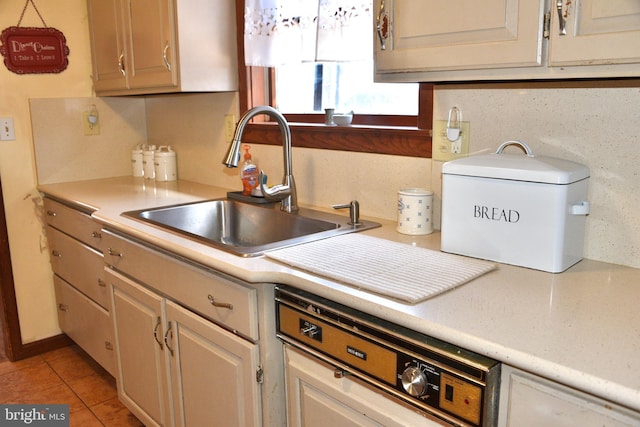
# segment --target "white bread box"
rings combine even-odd
[[[517,141],[508,141],[501,145],[495,154],[472,156],[448,162],[443,165],[442,188],[442,200],[441,245],[442,251],[479,258],[556,273],[564,271],[583,258],[585,218],[589,211],[589,204],[587,200],[589,169],[584,165],[556,158],[534,156],[527,144]],[[509,145],[518,145],[526,153],[508,154],[502,152]]]

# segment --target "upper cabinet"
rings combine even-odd
[[[501,0],[444,2],[436,0],[382,0],[375,4],[375,52],[376,80],[381,82],[406,81],[441,81],[623,77],[640,76],[640,2],[635,0]]]
[[[238,89],[235,5],[233,0],[208,1],[204,0],[88,0],[88,15],[92,49],[94,89],[97,95],[120,95],[157,93],[234,91]]]

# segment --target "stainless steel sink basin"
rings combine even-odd
[[[229,252],[245,257],[260,255],[266,251],[334,236],[379,227],[379,223],[364,221],[357,225],[348,224],[349,216],[304,209],[294,214],[279,211],[279,205],[257,205],[226,199],[218,199],[199,202],[126,212],[123,215],[179,234]]]

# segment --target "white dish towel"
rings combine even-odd
[[[285,264],[365,290],[412,304],[417,303],[472,280],[496,268],[496,264],[480,260],[440,252],[357,233],[353,233],[272,251],[265,253],[267,257]]]

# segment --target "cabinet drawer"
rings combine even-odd
[[[44,203],[45,217],[47,224],[69,235],[98,250],[102,251],[101,226],[88,214],[65,205],[49,198],[45,198]]]
[[[50,226],[47,230],[52,268],[54,272],[104,308],[108,310],[108,292],[103,276],[104,259],[102,254]]]
[[[105,263],[167,296],[171,299],[209,319],[254,340],[258,340],[257,291],[243,285],[238,281],[202,267],[198,267],[133,241],[103,230],[103,238],[105,246]]]
[[[58,276],[54,276],[54,282],[58,312],[59,325],[62,330],[106,370],[112,375],[115,375],[115,358],[113,348],[113,336],[111,320],[108,312],[88,298]]]

